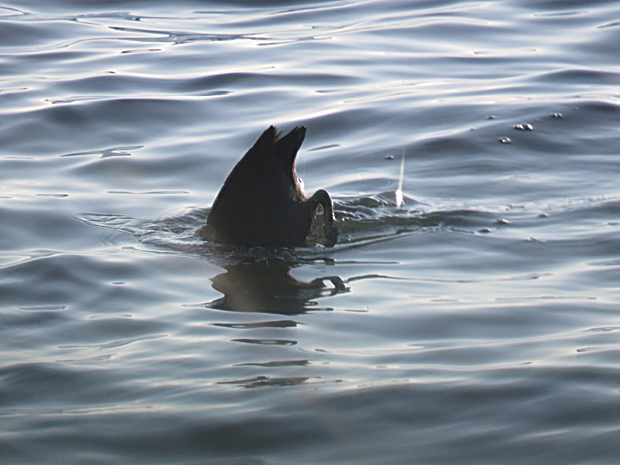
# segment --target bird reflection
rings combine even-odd
[[[324,308],[317,308],[315,300],[319,297],[338,294],[348,290],[340,277],[336,276],[319,277],[307,282],[298,280],[290,275],[291,265],[280,263],[263,263],[258,265],[254,264],[231,265],[226,267],[227,271],[211,279],[213,288],[222,293],[222,297],[210,303],[209,307],[222,310],[241,312],[258,312],[288,315],[295,315],[318,310],[331,310]]]

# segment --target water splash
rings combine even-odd
[[[397,208],[400,208],[403,202],[403,190],[402,192],[404,175],[405,156],[405,152],[403,150],[401,161],[399,180],[398,188],[397,189],[395,193],[396,200],[396,204]]]

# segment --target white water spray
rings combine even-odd
[[[398,187],[395,193],[397,209],[398,207],[399,209],[403,202],[403,190],[402,192],[404,175],[405,157],[405,151],[403,151],[402,156],[400,170],[400,174]]]

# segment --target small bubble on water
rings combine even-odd
[[[504,137],[504,138],[499,139],[499,143],[500,142],[503,144],[510,144],[511,142],[511,141],[508,137]]]
[[[514,129],[522,131],[533,131],[533,126],[530,124],[525,123],[523,124],[519,124],[515,126],[514,125]]]

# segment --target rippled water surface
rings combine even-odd
[[[620,454],[620,3],[612,1],[400,1],[248,2],[21,0],[0,5],[0,460],[2,464],[616,464]],[[309,130],[296,164],[308,192],[324,187],[333,197],[341,238],[334,249],[322,247],[321,218],[304,248],[283,250],[238,249],[202,242],[198,232],[227,173],[271,123],[286,131],[303,124]]]

